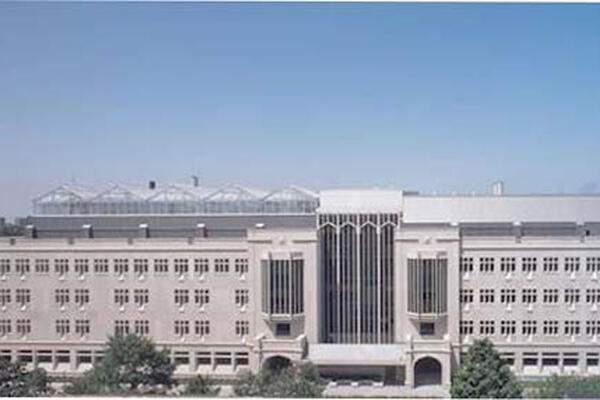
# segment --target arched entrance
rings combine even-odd
[[[442,378],[442,367],[439,361],[434,358],[430,357],[424,357],[416,362],[414,366],[414,372],[415,386],[430,385],[440,385]]]
[[[281,356],[273,356],[268,358],[264,361],[263,366],[266,370],[273,374],[278,374],[282,372],[286,368],[290,367],[292,364],[291,360],[285,357]]]

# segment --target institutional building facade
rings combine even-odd
[[[451,373],[459,366],[461,355],[476,338],[488,337],[519,377],[536,378],[557,374],[599,375],[600,295],[600,195],[504,195],[500,187],[490,195],[429,195],[397,190],[327,190],[316,193],[294,186],[268,193],[233,185],[213,191],[194,185],[173,185],[161,188],[152,183],[145,189],[117,186],[100,191],[64,185],[36,199],[24,237],[0,237],[0,356],[47,369],[51,375],[69,377],[81,374],[102,357],[108,335],[132,333],[150,337],[159,345],[169,349],[179,377],[206,374],[226,378],[284,360],[315,363],[323,375],[335,379],[365,379],[416,386],[430,382],[449,386]]]

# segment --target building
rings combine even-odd
[[[263,365],[308,360],[316,364],[323,375],[335,378],[368,379],[414,386],[429,383],[449,385],[451,373],[460,363],[460,356],[477,337],[490,337],[517,375],[528,379],[554,374],[599,374],[600,294],[600,195],[505,195],[500,184],[488,195],[430,195],[392,190],[327,190],[317,193],[294,186],[268,193],[234,185],[213,191],[194,185],[136,188],[117,185],[102,191],[64,185],[34,200],[34,214],[27,219],[26,237],[0,237],[0,356],[42,367],[57,377],[79,375],[102,356],[107,335],[128,333],[151,336],[156,343],[169,348],[179,377],[201,373],[230,378],[244,369],[257,370]]]

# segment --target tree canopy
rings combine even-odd
[[[547,398],[597,398],[600,396],[600,376],[591,376],[587,377],[573,376],[562,376],[554,375],[549,379],[542,382],[537,386],[537,390],[530,394],[532,397]]]
[[[315,367],[310,362],[296,366],[290,366],[277,371],[271,371],[264,368],[257,374],[253,374],[248,372],[241,376],[234,386],[234,392],[236,396],[243,397],[291,397],[308,398],[321,397],[325,388],[323,380],[319,377]]]
[[[488,339],[474,341],[461,363],[460,369],[452,378],[451,396],[455,398],[521,398],[523,389],[521,385],[511,371],[506,361],[502,359],[491,343]]]
[[[5,359],[0,359],[0,397],[28,397],[45,396],[49,394],[48,379],[45,371],[41,369],[36,369],[30,372],[25,371],[22,365],[18,363],[12,363]]]

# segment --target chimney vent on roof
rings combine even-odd
[[[502,180],[498,180],[498,181],[493,182],[492,187],[492,194],[495,196],[500,196],[504,195],[504,183]]]
[[[148,187],[150,190],[154,190],[156,187],[156,182],[152,180],[150,182],[149,180]]]

